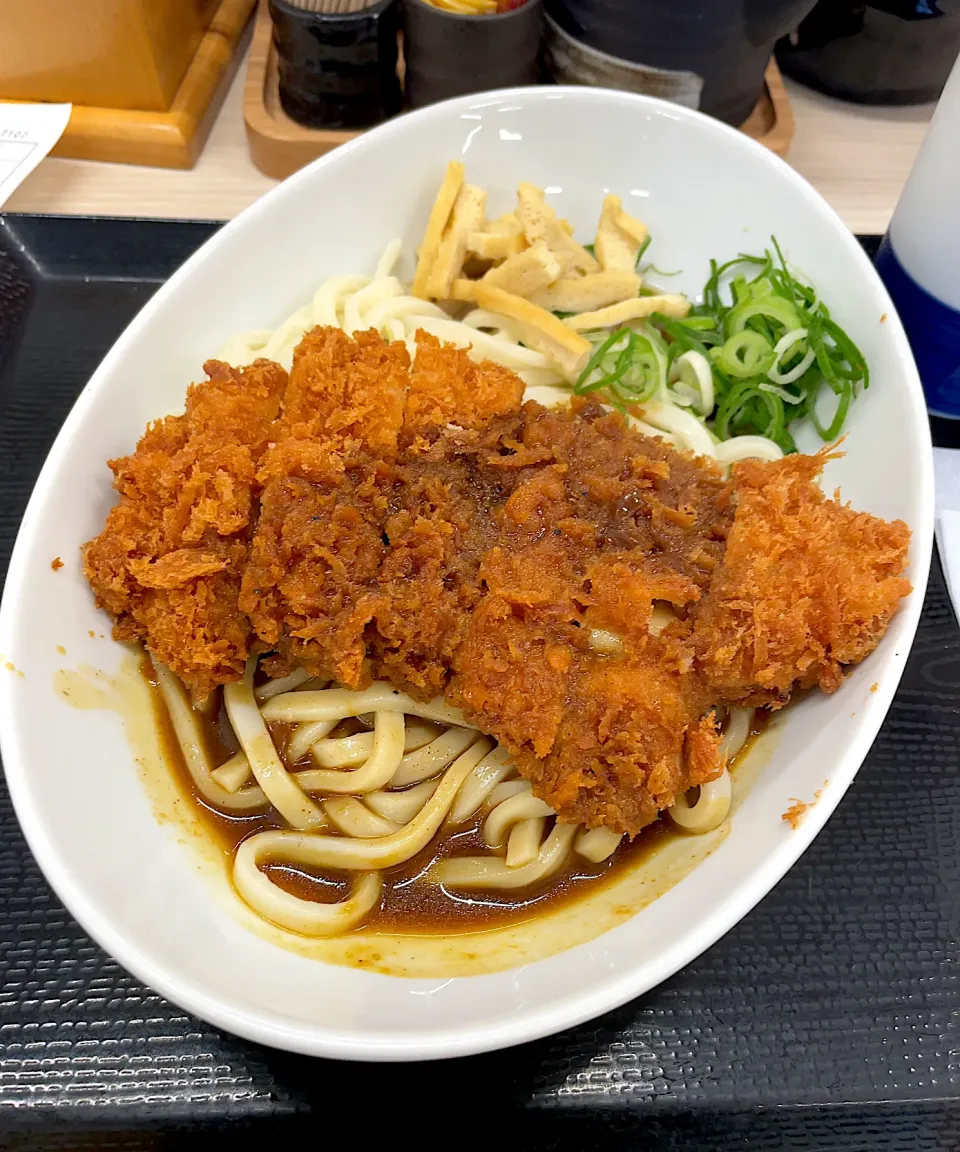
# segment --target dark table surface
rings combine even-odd
[[[0,1148],[188,1148],[262,1133],[341,1140],[384,1136],[523,1148],[738,1149],[842,1149],[846,1152],[908,1152],[960,1147],[960,635],[936,561],[916,643],[888,719],[850,791],[818,840],[768,897],[720,942],[664,985],[607,1016],[558,1036],[505,1052],[441,1063],[391,1067],[353,1065],[289,1056],[220,1033],[140,985],[90,941],[49,890],[21,837],[6,792],[0,788]],[[0,216],[0,569],[5,570],[20,517],[47,449],[74,399],[115,337],[165,278],[216,228],[215,224]],[[955,425],[935,428],[940,443],[957,444]]]

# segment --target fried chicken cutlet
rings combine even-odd
[[[708,594],[696,612],[694,639],[699,669],[722,699],[754,706],[778,707],[787,701],[795,685],[833,692],[842,682],[844,667],[861,662],[877,645],[910,585],[902,575],[911,532],[902,521],[888,522],[828,499],[815,482],[830,454],[823,452],[815,456],[792,455],[773,464],[747,459],[733,469],[733,490],[737,510],[721,567],[716,572]]]
[[[536,404],[524,405],[517,377],[425,338],[410,372],[405,403],[383,405],[394,416],[386,439],[380,410],[374,431],[351,415],[350,436],[341,435],[349,414],[372,412],[364,400],[369,364],[390,364],[388,399],[406,354],[369,334],[354,343],[335,330],[317,330],[295,358],[288,393],[300,394],[302,370],[314,382],[310,410],[326,413],[336,389],[337,427],[292,428],[264,457],[262,510],[240,598],[262,641],[292,666],[355,688],[382,677],[425,700],[442,693],[512,751],[541,794],[567,816],[585,809],[601,820],[636,831],[691,782],[684,755],[688,733],[698,732],[709,699],[692,669],[692,650],[646,633],[655,599],[690,605],[705,591],[722,555],[733,511],[721,473],[629,431],[620,417],[579,401],[575,412],[551,413]],[[617,670],[618,711],[593,707],[615,663],[590,648],[591,631],[625,620],[630,630],[630,657]],[[352,378],[357,399],[342,400]],[[285,398],[282,427],[292,406]]]
[[[242,675],[253,633],[248,617],[237,608],[239,588],[259,507],[256,467],[270,437],[288,375],[279,365],[261,360],[240,371],[212,360],[203,366],[210,379],[189,388],[184,415],[158,420],[149,427],[132,455],[109,462],[120,500],[109,512],[104,530],[84,548],[84,569],[99,605],[115,618],[114,637],[126,641],[144,640],[149,650],[178,674],[201,700],[215,687]]]
[[[302,665],[309,673],[356,688],[380,677],[424,700],[442,693],[480,728],[498,739],[560,818],[634,834],[685,790],[722,772],[715,705],[744,702],[782,703],[796,684],[836,688],[844,665],[863,658],[880,637],[908,583],[901,578],[910,532],[826,500],[814,482],[823,460],[794,457],[776,464],[741,463],[727,481],[716,466],[639,435],[618,415],[579,398],[564,412],[522,403],[522,384],[515,375],[420,334],[413,365],[403,343],[386,343],[373,331],[351,338],[336,329],[315,329],[297,349],[278,418],[269,427],[250,494],[262,502],[252,539],[243,527],[243,581],[224,590],[222,642],[247,624],[231,658],[203,681],[236,679],[254,634],[274,676]],[[176,627],[177,603],[169,595],[137,624],[150,645]],[[99,599],[126,627],[129,594],[110,599]],[[664,629],[652,623],[667,604],[675,620]],[[196,687],[197,667],[180,661],[179,673]],[[188,578],[200,590],[220,572]]]
[[[433,666],[456,632],[456,589],[438,588],[457,559],[452,550],[452,488],[441,467],[416,478],[417,492],[404,490],[411,479],[398,464],[425,432],[435,433],[455,418],[461,431],[519,409],[524,386],[517,376],[493,364],[476,364],[461,350],[444,346],[424,332],[419,334],[416,363],[411,367],[406,347],[367,331],[352,339],[338,329],[319,328],[308,334],[295,351],[277,443],[266,455],[259,475],[263,485],[262,510],[240,600],[263,642],[279,654],[278,668],[303,664],[317,674],[350,686],[369,681],[368,627],[379,610],[384,633],[383,660],[389,665],[391,643],[404,654],[395,673],[409,688],[433,696],[443,689],[443,676]]]

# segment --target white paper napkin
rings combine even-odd
[[[944,573],[955,614],[960,621],[960,449],[934,448],[936,523],[935,529],[938,548]]]
[[[67,125],[72,109],[70,104],[0,103],[0,207],[19,185],[38,165],[59,139]]]

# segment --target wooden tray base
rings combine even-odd
[[[169,110],[154,112],[74,105],[67,129],[50,154],[62,157],[173,168],[189,168],[194,165],[212,123],[218,102],[216,97],[256,0],[221,0],[220,5],[192,60]]]
[[[272,27],[266,0],[260,0],[256,18],[243,96],[243,108],[249,148],[254,163],[264,174],[277,179],[283,179],[332,149],[357,137],[361,132],[303,127],[287,116],[280,105],[277,60],[272,40]],[[765,76],[765,89],[755,108],[741,130],[781,156],[785,156],[794,135],[794,119],[776,61],[771,57]]]

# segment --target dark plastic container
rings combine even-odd
[[[960,0],[874,0],[870,4],[848,0],[821,0],[794,34],[778,43],[776,56],[784,73],[805,84],[833,96],[859,103],[904,105],[937,100],[960,50]]]
[[[764,73],[777,40],[795,28],[810,10],[816,0],[655,0],[547,0],[546,12],[567,35],[583,45],[617,59],[679,75],[685,90],[690,88],[689,76],[703,82],[694,86],[701,110],[738,127],[750,115],[762,90]],[[670,75],[650,78],[657,86],[649,89],[653,95],[669,90]],[[592,82],[585,73],[583,83]]]
[[[398,0],[382,0],[359,12],[339,14],[308,12],[282,0],[271,0],[269,5],[274,27],[274,42],[278,56],[280,102],[285,112],[297,122],[310,127],[357,129],[369,127],[397,113],[403,104],[397,70]]]
[[[414,108],[457,96],[499,88],[537,83],[540,78],[540,50],[543,31],[542,0],[532,0],[511,11],[494,15],[463,16],[439,9],[421,0],[404,0],[404,50],[406,69],[405,80],[407,103]]]

